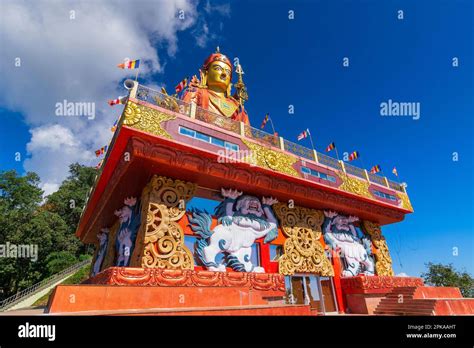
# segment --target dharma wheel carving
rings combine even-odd
[[[184,232],[178,222],[184,215],[186,211],[186,202],[190,200],[194,195],[196,188],[196,184],[191,183],[155,175],[143,191],[142,196],[142,215],[147,219],[143,221],[139,231],[134,255],[132,257],[136,266],[147,268],[182,269],[194,269],[193,257],[190,251],[184,244]]]
[[[334,270],[328,258],[320,241],[322,231],[321,226],[324,220],[324,215],[322,211],[300,207],[289,208],[286,204],[278,203],[273,206],[273,210],[278,218],[284,234],[287,238],[284,244],[284,253],[279,260],[279,273],[286,275],[290,275],[301,272],[318,274],[324,276],[334,276]]]

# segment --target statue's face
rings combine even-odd
[[[220,61],[216,61],[211,63],[208,68],[207,79],[207,84],[210,89],[220,92],[226,92],[231,80],[231,68],[226,64]]]
[[[263,214],[263,210],[261,206],[260,202],[257,198],[249,197],[245,197],[242,202],[241,212],[245,215],[250,214],[257,215],[255,216],[261,217]]]
[[[349,225],[350,223],[347,217],[345,217],[340,215],[334,218],[334,225],[335,225],[337,229],[347,231],[349,231]]]
[[[132,211],[130,207],[125,205],[120,209],[116,211],[115,210],[115,215],[118,216],[119,219],[121,223],[127,222],[131,217],[132,213]]]

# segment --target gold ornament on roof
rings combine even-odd
[[[129,101],[126,106],[124,111],[125,117],[123,124],[127,126],[166,138],[171,139],[171,135],[163,128],[162,123],[167,121],[176,119],[176,116],[134,103]]]

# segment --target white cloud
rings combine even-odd
[[[44,193],[43,192],[44,197],[45,197],[58,190],[60,185],[59,184],[45,183],[46,184],[41,184],[40,186]]]
[[[402,272],[396,275],[398,277],[409,277],[406,273]]]
[[[43,179],[41,185],[46,195],[57,190],[61,182],[67,174],[69,164],[76,161],[84,164],[91,165],[95,155],[92,151],[88,150],[80,140],[69,128],[57,124],[55,125],[46,125],[34,128],[30,132],[32,136],[30,141],[27,145],[27,151],[32,156],[24,160],[24,167],[26,171],[35,171],[39,173]]]
[[[69,129],[59,125],[53,125],[51,126],[43,126],[35,128],[31,131],[32,135],[30,143],[28,143],[27,148],[28,152],[32,152],[37,151],[43,149],[59,150],[65,147],[73,147],[78,146],[78,141],[74,137],[72,133]]]
[[[196,44],[200,47],[205,47],[209,38],[209,29],[207,23],[204,22],[201,28],[195,31],[194,33],[196,41]]]
[[[204,10],[209,14],[213,14],[215,13],[220,15],[229,17],[231,12],[230,4],[229,3],[216,5],[211,5],[211,4],[210,0],[207,0],[205,7],[204,5]]]
[[[98,161],[93,154],[94,150],[108,144],[111,136],[110,127],[121,113],[122,106],[109,107],[106,100],[126,93],[119,81],[135,72],[119,69],[115,66],[126,58],[138,58],[142,60],[140,75],[163,71],[163,67],[155,46],[164,47],[167,55],[175,55],[178,46],[177,33],[192,27],[204,32],[209,30],[205,22],[197,21],[197,3],[190,0],[149,1],[58,1],[38,0],[34,1],[2,0],[0,7],[0,52],[1,58],[0,75],[4,88],[0,94],[0,105],[23,114],[26,123],[31,126],[32,140],[27,144],[28,158],[24,163],[25,170],[35,171],[40,175],[43,189],[52,193],[67,175],[69,163],[77,162],[94,166]],[[55,104],[64,100],[71,102],[84,102],[95,103],[96,116],[93,120],[83,116],[61,117],[55,115]],[[15,67],[15,58],[21,58],[21,66]],[[225,9],[216,9],[220,13],[226,13]],[[206,43],[197,40],[198,45]]]

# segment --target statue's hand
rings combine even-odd
[[[336,212],[332,211],[324,211],[325,216],[329,218],[332,218],[338,215]]]
[[[243,194],[237,190],[229,189],[225,190],[227,189],[222,188],[221,191],[223,197],[228,198],[235,199]]]
[[[271,206],[276,203],[278,203],[278,200],[276,198],[270,197],[263,197],[262,199],[262,203],[267,205]]]
[[[229,226],[232,225],[233,220],[232,217],[227,216],[223,216],[225,217],[222,217],[218,219],[218,223],[220,223],[225,226]]]

